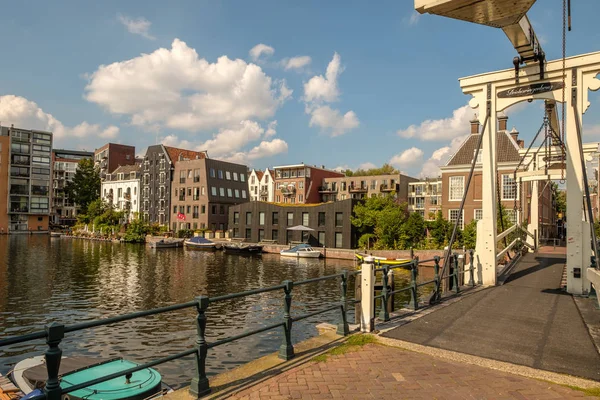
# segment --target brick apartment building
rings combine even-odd
[[[132,165],[136,163],[135,154],[135,147],[133,146],[111,143],[109,143],[95,150],[94,155],[95,165],[99,170],[101,179],[105,179],[107,174],[111,174],[117,167],[124,165]]]
[[[523,213],[523,221],[527,221],[529,217],[530,203],[538,200],[530,198],[531,184],[539,184],[540,218],[540,227],[545,226],[539,237],[547,237],[552,234],[552,227],[556,225],[552,208],[552,188],[544,182],[523,183],[522,192],[517,189],[517,184],[514,180],[513,174],[521,159],[519,149],[523,148],[524,142],[518,138],[518,133],[514,128],[510,133],[507,129],[507,116],[498,116],[497,148],[497,178],[500,201],[505,210],[513,221],[520,221],[519,213]],[[459,215],[459,208],[480,133],[479,123],[476,119],[471,122],[471,134],[445,166],[441,167],[442,175],[442,208],[443,216],[453,223],[458,220],[461,228],[475,219],[482,219],[483,214],[482,205],[482,182],[481,151],[480,151],[462,215]],[[515,203],[518,208],[515,212]]]
[[[50,216],[50,205],[52,177],[52,133],[40,131],[16,128],[0,127],[0,232],[14,233],[41,232],[48,231]]]
[[[436,178],[434,179],[427,179],[419,181],[414,181],[409,183],[408,206],[408,211],[420,213],[423,218],[427,220],[435,219],[436,213],[442,209],[442,178]]]
[[[247,176],[247,169],[245,165],[231,163],[204,157],[194,159],[177,161],[175,164],[171,192],[171,227],[173,231],[184,229],[209,229],[215,232],[228,230],[229,210],[231,205],[249,202]]]
[[[320,167],[302,164],[289,165],[274,167],[275,179],[274,202],[279,203],[302,204],[320,203],[322,200],[319,188],[325,178],[339,178],[344,177],[344,173],[326,169],[324,166]]]
[[[340,201],[348,199],[364,199],[370,197],[392,194],[396,198],[398,202],[408,202],[409,183],[418,179],[401,174],[390,174],[388,175],[359,176],[345,177],[328,177],[323,179],[321,185],[318,189],[321,196],[321,202]]]

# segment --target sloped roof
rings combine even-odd
[[[112,174],[116,174],[121,173],[128,174],[131,172],[139,172],[140,168],[140,164],[136,164],[132,165],[126,165],[120,166],[115,169]]]
[[[256,171],[256,174],[258,181],[261,181],[264,175],[264,172],[259,170],[260,171]]]
[[[507,131],[498,131],[497,136],[496,148],[497,154],[497,162],[520,162],[520,157],[518,149],[519,147]],[[465,141],[463,144],[447,163],[446,166],[456,166],[469,165],[471,164],[475,153],[475,149],[480,137],[480,134],[471,134]]]
[[[180,155],[187,160],[193,160],[198,158],[200,159],[207,158],[206,152],[202,151],[196,151],[177,148],[176,147],[164,146],[165,149],[171,161],[171,162],[175,163],[179,161]]]

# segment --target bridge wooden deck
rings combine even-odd
[[[518,264],[504,285],[490,288],[474,293],[455,303],[384,334],[388,337],[416,343],[531,367],[600,381],[600,356],[583,321],[573,297],[560,289],[561,280],[566,256],[556,253],[527,254]]]

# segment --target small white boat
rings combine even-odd
[[[213,242],[203,237],[199,236],[196,236],[184,241],[186,248],[191,249],[208,251],[212,251],[216,250],[216,244]]]
[[[313,249],[310,245],[306,244],[301,244],[286,250],[282,250],[280,253],[281,256],[288,257],[311,258],[319,258],[321,255],[321,251]]]

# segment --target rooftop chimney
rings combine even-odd
[[[507,123],[508,117],[502,112],[500,113],[499,113],[497,118],[498,120],[498,130],[501,131],[506,131],[507,129]]]
[[[477,119],[477,115],[474,115],[474,118],[470,121],[471,127],[471,134],[478,134],[479,132],[479,120]]]
[[[514,126],[510,132],[510,134],[513,140],[518,144],[519,142],[518,135],[519,133]]]

